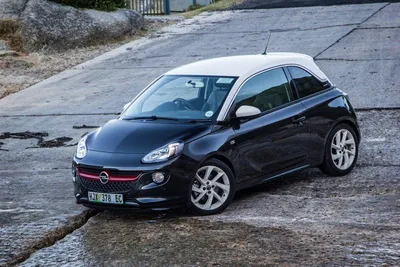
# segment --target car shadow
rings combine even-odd
[[[317,175],[319,178],[323,175],[317,168],[303,170],[292,174],[286,175],[275,179],[269,180],[264,183],[236,192],[233,202],[239,202],[251,198],[253,198],[262,193],[277,194],[288,194],[292,188],[301,183],[312,183]],[[186,209],[182,208],[182,209],[163,211],[136,211],[128,212],[125,210],[108,210],[104,212],[109,217],[119,218],[125,220],[146,220],[148,223],[157,222],[161,220],[165,220],[197,217],[197,215],[191,213]]]
[[[307,169],[294,173],[279,177],[274,179],[268,180],[258,185],[238,191],[236,193],[233,201],[238,201],[253,197],[260,193],[269,193],[274,194],[288,191],[292,187],[299,183],[310,182],[314,181],[313,177],[315,173],[319,171],[318,169]]]

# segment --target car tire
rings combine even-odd
[[[357,135],[354,130],[350,125],[346,124],[339,124],[331,131],[327,139],[325,147],[325,152],[324,161],[320,168],[322,172],[328,175],[333,176],[343,176],[349,173],[353,169],[355,165],[357,160],[359,147],[359,143]]]
[[[191,186],[189,199],[190,203],[190,211],[197,215],[205,216],[219,213],[226,209],[233,199],[235,192],[235,179],[232,170],[223,162],[217,159],[208,159],[196,172],[195,177]]]

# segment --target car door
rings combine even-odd
[[[240,157],[242,178],[241,182],[262,176],[273,175],[303,164],[307,158],[309,141],[309,127],[307,127],[307,122],[302,115],[305,110],[305,106],[299,101],[295,99],[294,93],[282,68],[277,68],[263,72],[248,79],[240,89],[234,101],[233,107],[236,111],[241,105],[248,105],[256,107],[261,110],[261,114],[255,118],[240,121],[235,130],[235,141]]]
[[[304,115],[307,119],[310,126],[310,130],[311,138],[309,150],[309,160],[310,164],[315,165],[321,164],[325,151],[325,139],[335,120],[339,115],[341,111],[342,99],[336,99],[343,96],[338,90],[333,90],[333,88],[329,81],[321,81],[304,69],[297,66],[289,66],[288,69],[299,98],[306,108]]]

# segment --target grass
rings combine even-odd
[[[219,11],[228,9],[234,5],[242,3],[245,0],[216,0],[216,2],[210,5],[200,7],[200,8],[193,10],[188,11],[184,13],[183,14],[186,19],[189,18],[191,18],[203,12],[208,11]]]

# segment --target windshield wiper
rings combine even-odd
[[[208,119],[191,119],[184,122],[188,123],[192,123],[205,122],[212,122],[212,120]]]
[[[178,121],[178,118],[169,117],[155,116],[140,116],[136,117],[131,117],[121,118],[124,120],[140,120],[142,119],[147,120],[169,120]]]

